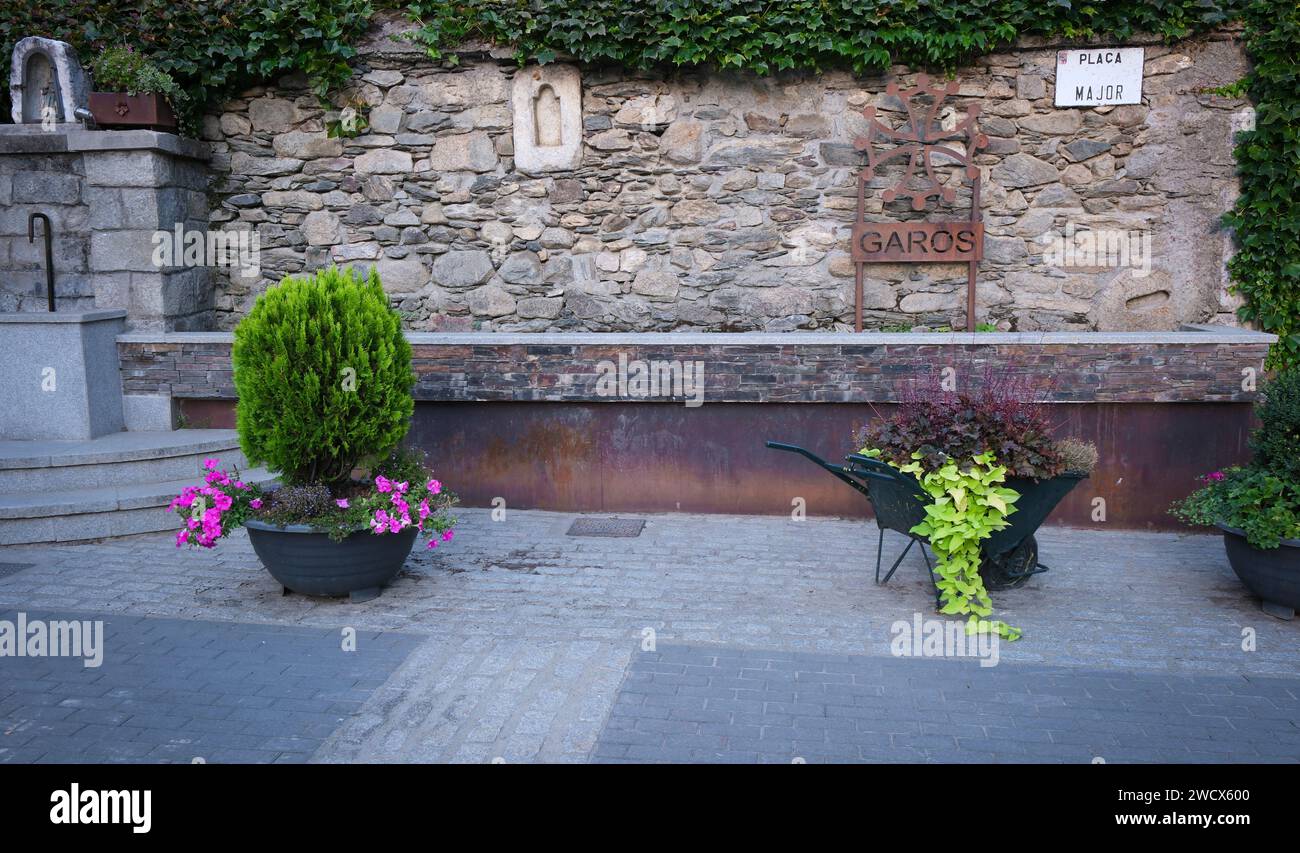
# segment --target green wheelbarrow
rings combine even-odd
[[[901,472],[882,461],[858,454],[849,454],[842,465],[828,462],[810,451],[796,445],[767,441],[768,448],[799,454],[843,481],[866,498],[871,505],[879,531],[876,565],[876,584],[887,583],[914,544],[919,544],[933,585],[934,575],[925,540],[910,531],[925,518],[925,507],[929,500],[920,484],[912,475]],[[1036,481],[1028,478],[1010,478],[1004,484],[1021,495],[1008,519],[1009,526],[994,533],[982,543],[980,574],[989,590],[1019,587],[1034,575],[1047,571],[1048,567],[1038,562],[1038,545],[1033,535],[1059,503],[1085,476],[1077,474],[1065,474],[1049,479]],[[911,541],[882,578],[881,573],[881,552],[886,529],[901,533]]]

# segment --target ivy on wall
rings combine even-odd
[[[1300,365],[1300,63],[1300,5],[1292,0],[1252,0],[1245,12],[1246,38],[1253,65],[1245,86],[1256,108],[1255,129],[1239,133],[1236,154],[1242,191],[1232,212],[1224,220],[1237,233],[1238,251],[1228,263],[1235,289],[1246,301],[1239,317],[1279,336],[1279,343],[1271,348],[1269,364],[1276,369]]]
[[[953,68],[962,61],[1005,45],[1022,36],[1050,36],[1071,39],[1105,35],[1121,40],[1136,32],[1154,33],[1175,40],[1238,18],[1243,0],[997,0],[547,0],[418,0],[401,4],[420,25],[419,38],[435,55],[468,36],[514,46],[519,59],[546,62],[564,53],[586,63],[609,63],[643,70],[657,66],[708,65],[725,69],[743,69],[765,74],[788,69],[813,70],[844,66],[858,72],[880,71],[896,63],[917,67]]]
[[[106,48],[130,44],[177,81],[193,108],[181,118],[193,129],[205,105],[215,103],[244,87],[292,72],[306,73],[315,92],[322,97],[342,86],[351,76],[350,60],[355,56],[354,44],[363,36],[375,12],[369,0],[47,0],[17,4],[0,14],[0,52],[6,66],[16,40],[35,34],[70,42],[88,68],[91,58]],[[7,85],[0,99],[6,121],[9,113]]]
[[[895,64],[948,70],[1027,35],[1067,40],[1100,37],[1120,41],[1137,32],[1155,33],[1171,40],[1193,35],[1230,21],[1244,20],[1254,69],[1244,85],[1257,108],[1257,129],[1241,134],[1237,151],[1243,194],[1225,221],[1236,230],[1241,249],[1229,264],[1235,288],[1246,299],[1240,317],[1281,336],[1271,358],[1272,367],[1300,363],[1300,83],[1295,57],[1300,51],[1300,5],[1293,0],[877,0],[197,0],[50,0],[22,5],[0,16],[0,56],[7,56],[17,38],[35,33],[68,41],[85,57],[112,45],[132,44],[173,76],[190,97],[194,112],[183,117],[192,128],[201,108],[243,88],[291,72],[305,73],[315,94],[324,98],[347,83],[356,45],[378,9],[399,10],[417,23],[412,38],[434,58],[455,61],[450,49],[475,37],[515,48],[517,60],[547,62],[565,54],[580,62],[643,69],[704,65],[767,74],[787,70],[847,68],[860,73],[880,72]],[[7,91],[0,104],[8,114]]]

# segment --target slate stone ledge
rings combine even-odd
[[[0,313],[0,323],[37,324],[81,324],[127,317],[127,311],[120,309],[97,309],[99,310],[54,312],[43,311],[13,312]]]
[[[416,400],[437,402],[663,402],[672,397],[612,397],[599,381],[618,360],[703,362],[705,402],[867,403],[896,401],[905,385],[948,365],[975,372],[991,369],[1043,379],[1044,399],[1062,403],[1254,402],[1257,392],[1248,378],[1262,378],[1267,351],[1275,336],[1243,330],[1212,327],[1178,332],[966,334],[860,333],[585,333],[573,334],[411,333]],[[230,333],[184,332],[150,334],[138,332],[117,336],[125,395],[215,400],[234,400]]]
[[[710,347],[783,346],[819,347],[826,346],[929,345],[1162,345],[1247,344],[1267,346],[1277,341],[1276,335],[1228,326],[1197,325],[1171,332],[911,333],[736,332],[552,333],[425,333],[409,332],[405,335],[412,345],[497,346],[706,346]],[[233,343],[233,334],[229,332],[173,332],[169,333],[133,333],[118,336],[119,344],[166,343],[208,344]]]
[[[182,158],[204,161],[210,160],[210,148],[203,142],[168,133],[141,129],[133,130],[88,130],[78,125],[61,124],[51,131],[45,131],[38,125],[12,125],[0,126],[0,154],[105,152],[110,151],[156,151]]]

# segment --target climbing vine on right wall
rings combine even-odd
[[[1256,110],[1255,129],[1239,133],[1236,151],[1242,194],[1224,221],[1234,229],[1240,247],[1228,264],[1234,288],[1246,301],[1238,316],[1280,337],[1270,353],[1269,366],[1277,369],[1300,364],[1300,62],[1300,5],[1292,0],[1252,0],[1245,10],[1246,42],[1254,67],[1244,83]]]

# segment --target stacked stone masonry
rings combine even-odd
[[[908,68],[870,79],[841,72],[767,77],[690,71],[656,74],[556,65],[519,69],[499,50],[465,48],[456,66],[432,62],[390,21],[361,45],[353,86],[342,96],[361,107],[369,128],[355,138],[328,138],[324,113],[299,79],[249,90],[204,121],[218,182],[212,221],[216,227],[258,229],[262,250],[260,275],[218,275],[215,295],[216,327],[231,328],[269,281],[332,264],[376,267],[409,329],[417,331],[610,331],[847,329],[853,318],[853,271],[846,247],[862,156],[851,143],[866,128],[861,108],[872,104],[897,125],[900,103],[884,93],[886,79],[915,80]],[[986,254],[978,275],[981,318],[1016,331],[1176,329],[1181,322],[1234,322],[1223,266],[1232,242],[1217,221],[1235,198],[1232,131],[1250,121],[1249,104],[1206,91],[1239,80],[1248,66],[1237,34],[1225,31],[1174,45],[1147,42],[1142,105],[1082,109],[1053,107],[1055,45],[1020,45],[959,70],[955,110],[979,103],[989,146],[976,158],[983,171]],[[965,265],[876,265],[868,268],[864,305],[869,328],[956,327],[963,319]],[[1071,228],[1150,239],[1150,268],[1049,265],[1046,240]],[[565,136],[575,104],[563,76],[580,77],[580,143],[571,164],[537,155],[534,144],[578,145]],[[538,171],[524,172],[514,156],[520,114],[533,133],[519,159]],[[882,207],[878,194],[867,200],[870,217],[908,218],[905,208]],[[931,211],[932,218],[962,218],[970,197],[962,186],[953,210]],[[522,91],[538,101],[516,105]]]
[[[525,401],[596,402],[612,400],[597,383],[618,362],[702,362],[705,399],[709,402],[891,402],[905,385],[949,366],[968,376],[1003,370],[1031,377],[1054,401],[1102,403],[1151,402],[1250,402],[1256,397],[1249,377],[1261,375],[1269,340],[1253,335],[1239,342],[1137,341],[980,343],[907,341],[917,335],[887,335],[857,343],[809,341],[805,334],[787,343],[610,340],[576,343],[500,341],[471,342],[463,335],[411,335],[417,401]],[[118,338],[124,393],[194,399],[234,399],[229,336],[207,334],[156,339],[134,334]]]
[[[28,238],[29,219],[34,212],[50,217],[56,310],[126,309],[130,328],[143,331],[206,330],[214,325],[211,274],[206,266],[157,264],[155,234],[177,229],[202,232],[210,211],[205,146],[167,134],[144,131],[87,131],[75,125],[60,125],[53,131],[5,125],[0,133],[0,311],[46,311],[47,291],[42,222],[36,220],[33,241]]]

